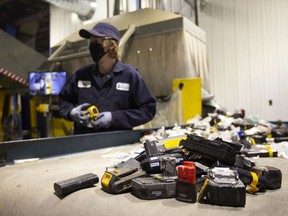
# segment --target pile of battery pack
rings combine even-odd
[[[113,168],[105,171],[101,180],[102,190],[111,194],[116,194],[128,192],[141,199],[150,200],[156,199],[173,198],[177,201],[192,203],[200,202],[198,203],[217,205],[239,207],[244,207],[246,202],[246,193],[256,193],[268,190],[275,190],[281,188],[282,174],[280,170],[274,167],[266,166],[258,166],[241,153],[241,149],[243,149],[243,144],[236,142],[231,142],[223,141],[220,137],[213,140],[192,134],[188,134],[171,147],[165,146],[165,140],[147,140],[143,142],[143,151],[136,156],[118,164]]]
[[[215,205],[239,207],[245,207],[247,193],[259,193],[269,190],[276,190],[281,188],[282,174],[278,168],[269,166],[258,166],[251,158],[255,156],[260,157],[278,157],[281,153],[273,149],[271,144],[288,141],[288,126],[280,122],[273,124],[258,118],[246,117],[244,109],[234,113],[219,109],[203,118],[198,116],[188,122],[189,125],[180,127],[176,125],[172,130],[165,130],[163,126],[155,133],[142,137],[143,151],[136,156],[117,165],[111,170],[107,169],[101,180],[102,189],[107,192],[113,194],[128,192],[141,199],[149,200],[156,199],[172,198],[181,202],[210,204]],[[177,133],[178,137],[173,140],[173,135]]]
[[[269,166],[260,166],[250,159],[255,156],[260,157],[281,157],[288,158],[288,154],[274,150],[271,144],[288,141],[288,126],[280,122],[276,125],[260,119],[246,118],[244,111],[233,113],[227,113],[222,110],[218,110],[203,119],[196,117],[188,125],[180,127],[176,125],[171,129],[159,128],[157,132],[146,135],[139,140],[143,145],[143,150],[112,167],[107,167],[101,179],[101,189],[110,194],[131,193],[136,197],[147,200],[172,198],[179,202],[196,203],[237,207],[244,207],[246,203],[246,194],[264,192],[268,190],[276,190],[281,188],[282,174],[278,168]],[[54,183],[55,194],[61,197],[80,189],[88,187],[99,182],[98,176],[91,173]]]

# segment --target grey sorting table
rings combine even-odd
[[[139,215],[151,216],[168,215],[189,215],[193,216],[197,215],[206,216],[217,215],[222,216],[231,215],[235,216],[239,215],[284,216],[288,215],[288,160],[279,158],[263,158],[255,159],[256,165],[267,165],[276,167],[281,169],[283,176],[281,189],[273,191],[268,191],[254,195],[246,194],[246,206],[242,208],[224,207],[198,203],[192,204],[180,202],[173,198],[168,199],[150,200],[141,200],[129,193],[114,195],[108,194],[101,190],[101,186],[100,182],[93,187],[77,191],[61,199],[54,194],[53,183],[87,173],[91,172],[96,174],[101,178],[107,165],[111,163],[111,159],[103,157],[104,155],[122,152],[130,152],[134,149],[137,149],[140,144],[129,145],[100,149],[48,158],[28,163],[11,165],[0,168],[0,216],[50,216],[59,215],[63,216],[68,215],[99,216],[116,215],[118,216]]]

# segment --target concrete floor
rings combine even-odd
[[[73,215],[84,216],[108,216],[112,215],[123,216],[135,215],[140,216],[178,215],[193,216],[197,215],[206,216],[216,215],[223,216],[229,215],[262,216],[284,216],[288,215],[288,160],[279,158],[265,158],[255,159],[257,166],[273,166],[281,169],[283,177],[282,182],[282,188],[274,191],[268,191],[254,195],[246,194],[246,205],[242,208],[227,207],[196,203],[192,204],[180,202],[173,198],[147,201],[139,199],[129,193],[114,195],[108,194],[101,190],[101,184],[100,182],[93,187],[77,191],[61,199],[54,194],[53,183],[91,172],[97,174],[100,180],[104,172],[105,167],[115,162],[115,158],[107,157],[114,154],[129,153],[139,147],[139,144],[135,144],[105,149],[96,150],[82,153],[59,156],[22,164],[10,165],[0,168],[0,216],[7,216],[69,216]]]

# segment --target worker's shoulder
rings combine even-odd
[[[123,72],[127,73],[136,74],[138,75],[139,74],[137,68],[131,65],[126,63],[122,63],[122,68]]]
[[[91,71],[95,70],[96,68],[95,69],[96,65],[94,64],[86,64],[88,65],[84,65],[77,69],[76,73],[84,73],[88,71],[90,72]]]

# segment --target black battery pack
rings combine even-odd
[[[55,193],[59,196],[64,196],[69,194],[75,191],[85,188],[89,187],[99,182],[99,179],[97,175],[92,173],[90,173],[76,177],[68,179],[58,182],[54,183],[54,187]]]
[[[149,157],[145,159],[140,162],[141,168],[148,174],[152,174],[161,173],[161,164],[162,158],[168,158],[166,157],[175,158],[176,162],[176,165],[178,165],[182,164],[184,160],[182,154],[178,153],[172,153],[170,154],[163,155],[157,156]]]
[[[184,139],[180,141],[180,146],[181,146],[185,149],[193,153],[195,153],[203,157],[211,160],[218,161],[222,162],[228,165],[234,165],[236,158],[236,154],[238,154],[242,146],[242,145],[234,143],[231,143],[224,141],[220,138],[218,138],[214,140],[209,140],[202,137],[195,135],[189,134],[188,133],[186,141]]]
[[[176,180],[176,199],[179,201],[191,203],[195,203],[197,199],[197,189],[195,184],[192,184],[189,182],[181,180]]]
[[[205,181],[199,194],[198,198],[198,202],[201,203],[224,206],[239,207],[244,207],[246,202],[246,190],[245,186],[239,178],[237,172],[228,168],[221,167],[217,167],[208,171],[208,177]]]
[[[167,198],[171,198],[175,197],[176,187],[176,182],[173,180],[162,180],[156,179],[152,177],[143,177],[141,178],[137,178],[132,180],[132,189],[131,193],[135,196],[141,199],[150,200]]]

